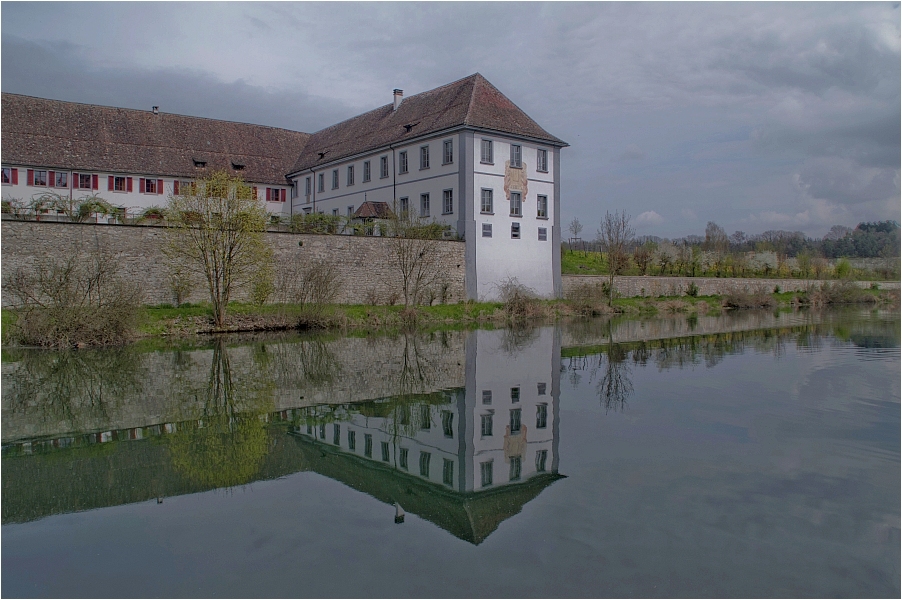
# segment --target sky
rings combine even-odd
[[[394,87],[409,96],[479,72],[551,134],[570,143],[561,156],[561,204],[563,228],[575,217],[585,226],[581,237],[592,238],[605,212],[626,211],[637,234],[673,238],[704,233],[707,221],[750,234],[781,228],[820,238],[833,226],[900,218],[900,3],[562,3],[389,3],[230,3],[3,2],[0,17],[0,85],[2,91],[55,99],[167,112],[262,124],[310,132],[391,102]]]

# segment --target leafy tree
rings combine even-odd
[[[219,327],[224,325],[228,303],[234,291],[245,286],[254,285],[262,274],[271,273],[272,251],[265,241],[264,234],[269,218],[264,206],[254,198],[253,189],[240,178],[230,176],[227,172],[218,171],[181,188],[181,194],[170,196],[167,210],[170,226],[165,250],[171,269],[181,268],[196,275],[206,282],[213,310],[214,324]]]

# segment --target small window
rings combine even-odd
[[[541,241],[547,241],[547,228],[538,228],[538,240]]]
[[[206,161],[205,161],[194,159],[193,162],[195,167],[198,168],[205,168],[206,166]]]
[[[422,451],[420,453],[420,475],[423,477],[428,478],[430,474],[431,453]]]
[[[364,455],[369,458],[373,457],[372,456],[373,448],[373,440],[371,434],[364,434]]]
[[[409,453],[407,448],[399,448],[399,466],[404,469],[408,471],[408,455]]]
[[[312,424],[307,424],[306,428],[306,432],[308,435],[312,435],[313,433]]]
[[[126,188],[126,178],[117,176],[118,177],[114,177],[114,191],[119,192],[123,192],[127,191]]]
[[[420,168],[421,170],[425,169],[429,169],[429,146],[428,145],[420,147]]]
[[[305,195],[309,196],[312,192],[312,184],[311,177],[307,176],[305,180]]]
[[[144,193],[150,194],[154,194],[158,193],[157,190],[157,180],[155,179],[146,178],[144,181]]]
[[[35,170],[33,173],[33,186],[47,186],[47,170]]]
[[[520,480],[521,476],[522,468],[522,456],[512,456],[510,460],[509,481],[516,481]]]
[[[338,189],[339,187],[339,174],[338,169],[334,169],[332,172],[332,189]]]
[[[450,189],[443,191],[443,214],[453,214],[453,191]]]
[[[542,172],[548,172],[547,154],[547,150],[543,149],[537,149],[537,171]]]
[[[427,193],[424,194],[421,194],[420,217],[430,217],[430,195]]]
[[[537,385],[537,395],[542,396],[546,395],[546,387],[547,387],[545,382],[539,382]]]
[[[371,179],[371,164],[369,160],[363,162],[363,177],[362,182],[369,182]]]
[[[454,414],[450,411],[444,410],[446,411],[442,411],[442,423],[443,435],[449,438],[453,438],[453,418]]]
[[[338,424],[334,424],[333,427],[333,441],[334,445],[340,445],[340,425]]]
[[[399,199],[399,216],[404,217],[408,216],[409,208],[409,201],[407,197],[403,197]]]
[[[482,237],[492,238],[492,224],[487,223],[483,223],[485,224],[482,224]]]
[[[408,171],[408,160],[407,151],[401,151],[398,156],[399,160],[399,166],[398,170],[399,174],[406,174]]]
[[[62,172],[56,172],[54,178],[53,186],[59,188],[68,188],[68,173]]]
[[[511,238],[514,239],[520,239],[520,224],[518,223],[513,223],[511,226]]]
[[[443,483],[449,486],[453,486],[454,472],[454,462],[444,457],[443,462]]]
[[[492,485],[493,481],[493,463],[494,462],[490,461],[480,463],[481,479],[481,483],[482,487],[487,487]]]
[[[492,402],[492,391],[490,390],[483,390],[482,393],[482,403],[485,405],[490,405]]]
[[[483,139],[481,141],[481,162],[487,164],[493,164],[493,144],[491,140]]]
[[[541,472],[546,472],[547,450],[539,450],[536,454],[536,471]]]
[[[537,405],[536,429],[542,429],[547,427],[547,404],[544,403]]]
[[[420,408],[420,422],[422,430],[431,430],[431,413],[429,405],[422,405]]]
[[[449,164],[453,163],[453,140],[445,140],[443,143],[443,164]]]
[[[12,184],[12,169],[7,167],[2,168],[2,184]]]
[[[381,446],[382,462],[390,462],[390,447],[388,442],[381,442]]]
[[[520,192],[510,192],[510,216],[522,216],[522,197]]]
[[[351,452],[356,450],[356,432],[349,430],[347,435],[348,443],[348,448]]]
[[[543,195],[539,195],[537,198],[537,218],[548,218],[548,200],[547,196]]]
[[[522,168],[522,147],[517,144],[511,144],[510,149],[510,166],[513,168]]]
[[[326,426],[324,423],[319,425],[319,439],[324,440],[326,436]]]
[[[388,156],[380,157],[380,178],[386,178],[389,176],[388,161]]]
[[[339,216],[339,209],[336,208],[332,210],[332,215],[336,217]]]
[[[517,386],[510,389],[510,393],[511,401],[515,403],[520,401],[520,388],[521,387]]]
[[[347,206],[346,210],[347,212],[347,217],[349,218],[353,217],[354,210],[354,206]]]
[[[486,437],[492,436],[493,424],[493,414],[486,414],[481,416],[481,436]]]
[[[91,189],[92,185],[92,176],[89,174],[78,174],[78,189]]]
[[[320,173],[319,175],[318,173],[318,191],[323,193],[325,188],[324,183],[324,173]]]
[[[484,214],[493,214],[493,189],[481,189],[481,212]]]
[[[351,165],[347,167],[347,186],[353,186],[354,184],[354,167],[355,166]]]
[[[511,434],[515,434],[521,432],[521,409],[517,408],[518,409],[510,409],[510,430]]]
[[[303,210],[304,214],[308,214],[308,215],[312,213],[312,208],[308,207],[305,207]]]

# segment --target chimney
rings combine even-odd
[[[393,110],[396,111],[401,103],[403,96],[403,90],[399,89],[394,89],[393,92],[394,101],[394,105]]]
[[[152,109],[153,114],[158,114],[159,112],[159,107],[157,106],[153,106]]]

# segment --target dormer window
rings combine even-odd
[[[196,159],[197,158],[193,159],[194,166],[197,168],[205,168],[207,163],[204,160]]]
[[[235,170],[243,170],[245,167],[245,165],[240,163],[232,162],[232,168]]]
[[[321,160],[325,157],[326,153],[327,152],[319,152],[318,155],[318,159]]]

